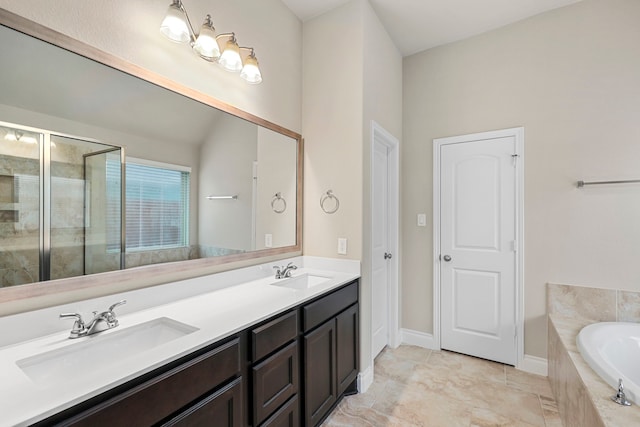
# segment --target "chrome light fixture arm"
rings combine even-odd
[[[187,12],[181,0],[173,0],[174,5],[175,5],[183,12],[186,19],[186,21],[187,27],[189,31],[190,41],[191,47],[194,44],[196,39],[196,35],[189,17]],[[209,19],[210,22],[210,15],[206,15]]]
[[[173,0],[161,25],[161,32],[172,41],[185,43],[188,41],[192,49],[203,59],[209,62],[215,62],[222,66],[226,71],[239,72],[241,77],[250,84],[257,84],[263,82],[257,59],[253,48],[247,47],[239,47],[234,32],[229,32],[216,35],[212,20],[210,15],[206,15],[205,19],[199,34],[196,34],[187,12],[181,0]],[[221,50],[219,40],[225,37],[228,39]],[[249,55],[242,59],[241,50],[249,50]]]

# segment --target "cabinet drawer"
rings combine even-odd
[[[296,338],[298,333],[298,315],[297,310],[281,316],[257,328],[253,329],[251,334],[252,342],[252,361],[256,362]]]
[[[309,304],[303,307],[303,319],[304,333],[321,324],[330,318],[334,316],[346,308],[358,301],[358,283],[356,281],[342,288],[315,302]]]
[[[294,342],[256,366],[252,367],[253,379],[253,415],[254,425],[258,425],[263,421],[272,413],[298,392],[299,384],[299,362],[297,341]]]
[[[214,389],[240,372],[240,344],[238,339],[234,339],[179,366],[96,406],[78,415],[64,425],[69,425],[93,427],[103,425],[132,426],[138,427],[151,425],[164,419]]]
[[[242,378],[238,378],[231,383],[177,416],[167,422],[162,424],[162,427],[190,427],[203,426],[238,427],[242,427]]]
[[[266,421],[259,427],[300,427],[299,403],[297,395],[293,397],[281,408]]]

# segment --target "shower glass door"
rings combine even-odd
[[[44,139],[42,134],[29,129],[0,124],[0,287],[5,287],[36,282],[40,280],[41,252],[41,226],[42,222],[41,195],[42,148]]]
[[[122,267],[121,251],[122,245],[122,175],[121,148],[85,140],[56,135],[51,135],[51,217],[50,278],[55,279],[116,270]]]

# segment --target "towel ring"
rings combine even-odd
[[[339,208],[340,202],[339,204],[339,199],[334,195],[332,190],[328,190],[326,193],[321,196],[320,200],[320,204],[321,208],[324,212],[328,214],[332,214],[336,212]],[[327,209],[324,204],[329,200],[333,200],[335,204],[335,206],[331,209]]]
[[[286,209],[287,207],[286,200],[281,196],[281,192],[277,192],[274,196],[271,202],[271,205],[272,209],[275,213],[279,214],[283,213]],[[281,201],[280,205],[282,205],[281,209],[277,209],[276,204]]]

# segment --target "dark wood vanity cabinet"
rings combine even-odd
[[[304,417],[306,426],[316,426],[325,418],[343,394],[355,391],[358,368],[358,283],[355,282],[317,301],[303,307],[304,328]]]
[[[243,401],[243,336],[240,335],[221,344],[216,343],[100,395],[41,422],[36,425],[75,426],[97,427],[102,426],[135,426],[170,425],[189,426],[206,425],[203,420],[221,426],[240,427],[244,425]]]
[[[249,328],[225,340],[206,347],[35,424],[39,426],[160,426],[281,427],[316,426],[325,418],[344,394],[355,391],[355,382],[358,371],[358,280]]]

